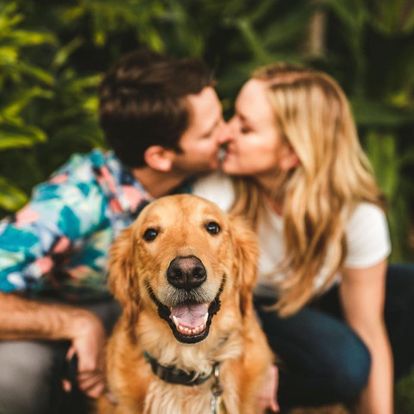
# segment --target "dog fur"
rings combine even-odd
[[[130,414],[212,414],[211,408],[213,377],[201,385],[187,386],[167,383],[154,374],[144,356],[144,350],[165,366],[175,366],[185,371],[208,375],[216,361],[220,364],[220,383],[223,388],[219,414],[253,414],[257,412],[258,395],[274,358],[255,316],[252,303],[252,290],[256,281],[258,251],[255,235],[241,218],[228,216],[214,204],[193,195],[177,195],[160,198],[146,207],[132,226],[122,232],[111,249],[109,286],[123,308],[123,312],[108,343],[106,357],[108,386],[110,398],[102,397],[97,405],[100,414]],[[169,321],[160,317],[157,301],[170,308],[180,305],[181,300],[211,303],[219,297],[220,307],[217,313],[209,318],[211,325],[199,335],[185,335]],[[172,285],[166,275],[176,257],[197,257],[206,270],[206,279],[200,286],[190,290],[180,289]]]

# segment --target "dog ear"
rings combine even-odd
[[[243,316],[251,313],[253,309],[252,298],[253,289],[256,283],[257,277],[259,252],[257,238],[255,233],[245,219],[238,215],[230,215],[232,240],[234,252],[234,262],[233,267],[237,282],[240,298],[240,309]]]
[[[110,251],[109,260],[109,288],[123,306],[129,299],[129,286],[133,275],[132,256],[132,230],[129,227],[120,233],[113,243]]]
[[[112,245],[109,258],[109,287],[114,296],[121,304],[131,324],[136,321],[140,299],[138,283],[138,279],[133,262],[133,232],[131,227],[123,230],[116,239]]]

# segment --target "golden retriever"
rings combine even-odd
[[[100,413],[193,414],[253,414],[258,412],[258,396],[269,368],[273,362],[273,357],[255,316],[252,303],[252,289],[255,284],[258,252],[254,234],[240,218],[227,216],[214,204],[193,195],[175,195],[162,198],[145,207],[134,224],[123,232],[115,242],[111,251],[109,284],[112,291],[123,307],[123,313],[109,341],[107,349],[107,379],[110,398],[102,397],[98,403]]]

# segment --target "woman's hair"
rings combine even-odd
[[[298,310],[331,282],[343,264],[346,255],[345,228],[351,213],[359,202],[367,201],[381,206],[381,195],[374,178],[370,164],[360,145],[355,125],[347,99],[339,85],[328,75],[315,70],[284,64],[276,64],[257,69],[251,77],[266,82],[268,99],[274,113],[275,125],[286,144],[293,149],[300,163],[286,175],[281,189],[274,188],[282,199],[284,225],[285,257],[279,269],[288,277],[277,285],[280,295],[277,307],[281,315],[288,315]],[[253,224],[257,226],[258,216],[264,204],[263,191],[251,180],[239,181],[236,186],[238,197],[233,209],[239,212],[246,211]],[[317,285],[317,275],[325,275],[322,286]]]

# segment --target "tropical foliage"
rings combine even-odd
[[[276,60],[302,62],[325,70],[333,75],[343,86],[351,100],[362,138],[388,202],[395,260],[412,259],[413,252],[409,242],[409,234],[413,219],[414,188],[410,178],[414,168],[414,145],[411,140],[414,130],[414,8],[411,0],[264,0],[259,2],[251,0],[63,0],[57,2],[27,0],[0,0],[0,214],[12,212],[24,204],[33,185],[42,180],[72,153],[104,145],[96,114],[97,104],[96,89],[103,71],[123,53],[143,45],[175,55],[203,57],[216,72],[218,86],[227,114],[231,111],[232,101],[238,89],[254,66]]]

